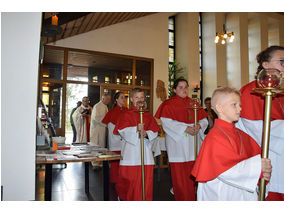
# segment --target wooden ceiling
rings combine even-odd
[[[42,40],[44,44],[67,38],[73,36],[84,33],[104,27],[126,21],[138,18],[156,13],[154,12],[55,12],[43,12],[42,29]],[[58,27],[51,26],[51,16],[56,14],[58,18]],[[49,34],[49,36],[45,35]]]

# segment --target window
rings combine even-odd
[[[169,26],[168,24],[169,38],[169,64],[172,64],[174,62],[175,58],[175,17],[173,16],[171,17],[169,17],[169,22],[168,20]]]
[[[168,74],[169,78],[168,87],[168,97],[171,97],[172,95],[172,89],[174,77],[171,73],[170,71],[175,65],[175,18],[174,16],[170,16],[168,22],[169,40],[169,69]]]
[[[203,80],[202,82],[203,76],[203,65],[202,48],[202,14],[200,11],[199,16],[199,51],[200,73],[200,99],[202,102],[203,98]]]

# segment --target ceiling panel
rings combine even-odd
[[[58,17],[58,25],[63,31],[59,34],[54,34],[53,36],[47,37],[42,33],[42,40],[45,44],[77,35],[83,33],[84,33],[104,27],[134,19],[142,17],[149,15],[155,14],[157,12],[92,12],[94,13],[86,12],[55,12],[57,13],[51,12],[45,12],[43,16],[42,28],[44,33],[48,30],[55,32],[53,29],[49,29],[51,22],[51,16],[56,14]]]

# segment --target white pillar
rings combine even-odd
[[[227,66],[228,86],[233,87],[239,89],[244,85],[249,82],[249,72],[248,49],[248,13],[228,13],[226,20],[227,32],[234,32],[235,36],[235,39],[233,43],[227,43]]]
[[[202,36],[203,45],[203,98],[211,97],[214,90],[219,86],[227,86],[226,60],[226,47],[221,44],[215,44],[214,40],[215,38],[216,32],[223,32],[223,25],[225,22],[225,13],[203,13],[202,20],[202,27],[203,37]]]
[[[35,172],[36,128],[36,117],[37,101],[39,57],[40,34],[41,26],[41,13],[14,13],[10,12],[1,14],[1,26],[2,30],[1,34],[2,46],[1,66],[2,82],[2,112],[1,159],[1,184],[3,187],[3,200],[8,201],[18,201],[35,200]]]
[[[200,76],[199,49],[199,13],[194,12],[192,13],[179,13],[176,17],[176,38],[177,36],[176,57],[177,61],[180,62],[180,65],[185,68],[183,74],[184,77],[188,80],[189,84],[189,96],[193,95],[193,89],[197,83],[200,87]]]

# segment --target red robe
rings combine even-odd
[[[201,182],[206,182],[214,179],[224,172],[231,168],[235,165],[242,161],[261,153],[261,149],[257,143],[248,135],[244,132],[236,128],[234,124],[229,123],[220,119],[216,119],[213,127],[205,138],[203,142],[202,146],[192,171],[192,175],[196,177],[196,181]],[[227,137],[223,132],[223,131],[229,136]],[[238,130],[240,134],[239,137]],[[231,139],[232,144],[230,142]]]
[[[182,98],[176,95],[169,99],[168,99],[161,104],[156,113],[155,116],[158,119],[162,117],[168,118],[181,122],[185,123],[190,124],[194,123],[194,113],[193,109],[189,109],[190,105],[191,98],[187,97],[186,98]],[[202,108],[197,111],[197,113],[198,121],[203,119],[207,117],[208,115],[204,109],[200,106],[198,107]]]
[[[133,109],[126,110],[122,113],[121,114],[114,130],[114,134],[119,134],[118,130],[121,130],[128,127],[132,127],[137,126],[140,122],[140,116],[139,112],[137,112],[135,107],[131,108]],[[150,130],[154,132],[155,132],[159,131],[159,127],[156,121],[152,115],[149,112],[145,111],[143,115],[144,130],[146,131]]]
[[[121,150],[120,152],[121,146],[118,150],[117,145],[118,147],[117,143],[120,143],[120,147],[121,145],[120,136],[116,135],[113,135],[113,129],[110,127],[113,127],[116,123],[121,113],[127,109],[125,107],[121,107],[118,105],[116,105],[113,109],[108,112],[107,113],[103,119],[102,122],[103,123],[107,125],[108,125],[108,131],[109,149],[112,151],[118,154],[121,154]],[[116,183],[118,178],[119,164],[119,160],[115,160],[117,161],[112,161],[110,162],[111,166],[110,171],[110,180],[112,183]]]
[[[113,133],[117,134],[121,132],[128,135],[121,134],[124,139],[122,147],[122,155],[123,159],[120,161],[119,174],[118,180],[116,184],[116,190],[118,195],[122,200],[127,201],[137,201],[142,200],[142,177],[141,173],[140,146],[140,140],[137,134],[136,130],[137,126],[140,122],[140,116],[138,112],[135,112],[135,106],[133,109],[125,111],[122,113],[117,122]],[[156,137],[159,127],[153,117],[149,112],[145,112],[143,115],[144,128],[147,133],[149,140],[144,138],[144,153],[145,161],[144,165],[145,177],[145,199],[150,202],[153,198],[153,173],[154,163],[153,154],[150,147],[146,144],[151,142],[154,138],[150,134],[155,133]],[[129,141],[129,138],[133,138],[133,141]]]
[[[241,100],[242,106],[241,117],[251,120],[263,120],[264,116],[264,96],[253,91],[252,89],[258,87],[256,81],[253,81],[241,88],[240,93],[241,91]],[[271,121],[279,119],[284,120],[283,110],[278,102],[274,97],[272,101],[272,102]],[[279,94],[278,93],[277,97],[279,101],[283,104],[284,102],[284,92],[283,92]],[[256,107],[250,107],[252,106],[258,106]]]
[[[103,119],[102,122],[103,123],[107,125],[110,122],[114,124],[116,124],[117,121],[119,117],[123,111],[127,110],[128,109],[124,107],[120,107],[119,105],[116,105],[113,109],[108,112],[107,113]]]
[[[184,137],[185,132],[177,127],[171,128],[175,135],[181,135],[181,139],[174,138],[169,136],[170,134],[165,127],[166,123],[162,121],[166,135],[167,148],[171,170],[172,181],[174,194],[176,201],[196,200],[195,195],[195,183],[190,174],[194,164],[194,161],[190,161],[187,159],[194,159],[188,150],[188,144],[193,143],[193,137],[189,138],[190,137]],[[173,120],[178,122],[185,128],[185,124],[194,124],[194,113],[193,109],[190,109],[190,103],[191,99],[189,97],[183,98],[175,96],[163,102],[158,109],[155,115],[156,118],[164,118]],[[199,106],[200,108],[197,112],[197,121],[204,120],[208,115],[203,108]],[[207,127],[207,124],[204,128],[204,131]],[[180,130],[183,132],[176,132]],[[173,128],[178,128],[176,130]]]

